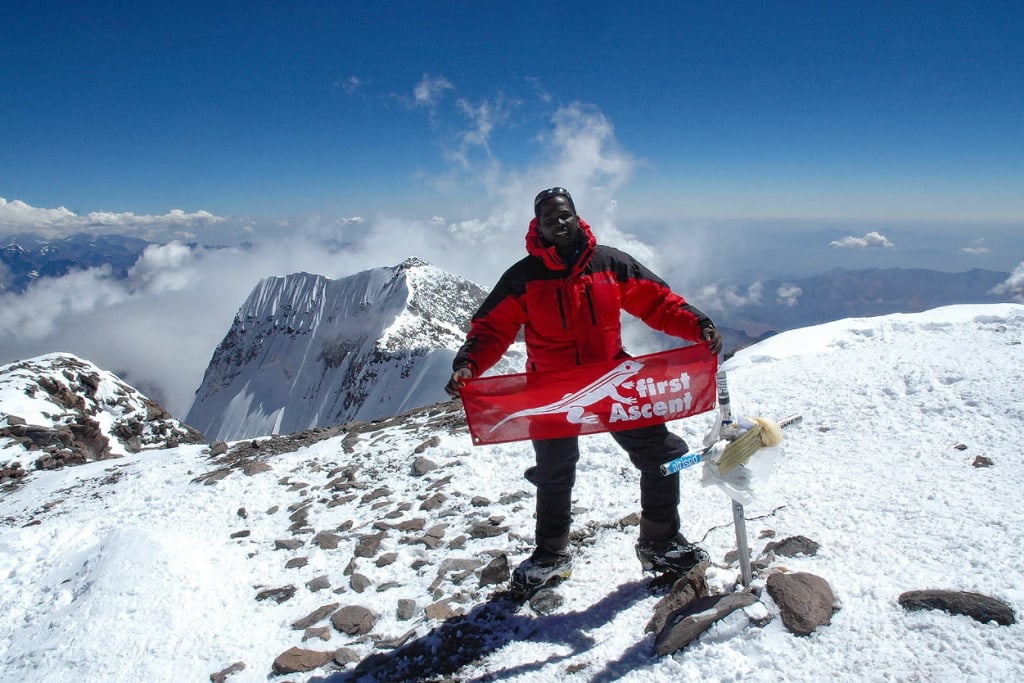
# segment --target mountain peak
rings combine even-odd
[[[487,293],[480,287],[417,258],[408,258],[396,266],[376,268],[338,279],[303,272],[262,280],[247,299],[214,354],[186,420],[212,439],[231,440],[337,425],[353,420],[377,419],[448,399],[442,390],[450,375],[452,357],[463,341],[469,319]]]
[[[417,257],[408,257],[397,266],[398,269],[408,269],[432,265],[428,262]]]

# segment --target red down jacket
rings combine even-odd
[[[712,324],[708,317],[670,289],[665,282],[629,255],[614,248],[598,244],[588,224],[579,218],[579,225],[584,241],[580,254],[570,270],[554,248],[543,245],[535,218],[530,224],[526,238],[527,256],[508,269],[474,315],[466,341],[453,360],[453,369],[469,367],[477,377],[498,361],[524,326],[527,351],[527,371],[547,370],[607,360],[627,355],[622,347],[620,311],[625,310],[655,329],[689,341],[702,342],[701,329]]]

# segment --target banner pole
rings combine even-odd
[[[745,521],[744,506],[736,500],[732,500],[732,508],[737,547],[741,572],[741,581],[745,587],[749,587],[752,580],[752,574]],[[721,422],[720,427],[727,428],[731,426],[732,420],[731,404],[727,380],[726,370],[719,369],[716,374],[717,390]]]

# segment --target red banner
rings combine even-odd
[[[474,445],[494,444],[520,440],[559,438],[642,427],[702,413],[715,407],[717,357],[701,344],[642,356],[567,368],[562,370],[478,378],[468,382],[460,393]]]

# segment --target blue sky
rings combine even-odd
[[[614,130],[606,143],[632,163],[626,174],[608,171],[620,207],[636,217],[906,219],[979,220],[1021,224],[1024,206],[1024,5],[1014,2],[884,2],[621,3],[317,2],[35,3],[7,2],[0,51],[0,197],[45,209],[161,215],[172,209],[262,220],[310,216],[422,215],[471,216],[494,197],[482,178],[538,176],[528,189],[546,185],[555,112],[574,104],[601,117]]]

